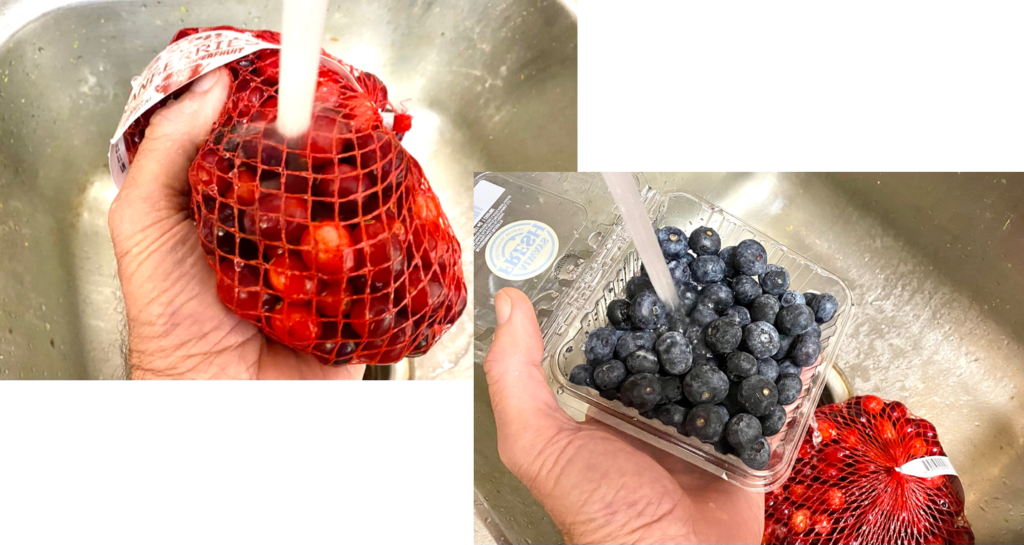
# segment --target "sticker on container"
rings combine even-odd
[[[910,475],[925,478],[929,478],[941,475],[949,475],[958,476],[947,456],[929,456],[913,460],[895,469],[906,475]]]
[[[487,213],[505,190],[501,187],[486,181],[480,181],[474,188],[474,225]]]
[[[532,220],[524,220],[505,225],[490,238],[485,251],[485,261],[492,273],[501,278],[513,281],[521,281],[535,277],[548,268],[554,263],[558,250],[558,238],[554,231],[547,225],[541,222]]]

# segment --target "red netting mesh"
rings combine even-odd
[[[891,544],[936,543],[974,544],[974,535],[964,514],[964,495],[956,477],[941,475],[925,478],[900,473],[895,470],[910,461],[926,456],[945,456],[934,426],[926,420],[914,417],[899,401],[886,402],[875,396],[853,397],[843,403],[819,407],[815,413],[818,437],[810,429],[804,440],[793,472],[783,486],[765,495],[765,524],[763,544]]]
[[[218,297],[237,314],[259,326],[266,335],[297,350],[311,354],[325,364],[392,363],[406,356],[424,354],[462,314],[467,298],[458,241],[418,162],[401,147],[400,138],[409,128],[411,117],[396,113],[393,130],[384,127],[381,111],[391,108],[384,83],[371,74],[351,69],[361,90],[324,66],[320,70],[312,124],[304,138],[286,141],[276,130],[279,50],[265,49],[229,63],[233,83],[226,107],[189,170],[193,215],[204,251],[218,275]],[[128,156],[133,159],[154,111],[184,90],[180,90],[141,116],[124,134]],[[259,38],[279,44],[277,32],[255,31]],[[194,33],[213,29],[181,29],[172,42]]]

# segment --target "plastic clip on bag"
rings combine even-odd
[[[184,91],[184,85],[204,73],[226,64],[233,78],[228,103],[189,170],[193,215],[204,252],[217,273],[218,297],[237,314],[259,326],[267,336],[328,364],[387,363],[425,353],[462,314],[467,300],[460,245],[418,162],[401,146],[401,138],[411,127],[411,117],[388,102],[386,86],[376,77],[323,53],[310,129],[305,136],[287,142],[275,128],[279,66],[279,34],[217,27],[183,29],[133,84],[133,92],[111,146],[110,165],[115,182],[120,188],[153,112]]]
[[[845,403],[821,406],[815,412],[816,428],[808,431],[799,452],[799,459],[785,484],[765,496],[765,526],[763,543],[810,544],[888,544],[933,543],[974,544],[974,535],[964,513],[964,493],[960,481],[939,442],[935,427],[929,422],[911,414],[903,403],[883,400],[871,395],[849,399]]]

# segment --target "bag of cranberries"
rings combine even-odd
[[[765,527],[762,542],[766,544],[974,544],[974,535],[964,513],[964,493],[961,484],[938,439],[935,427],[929,421],[911,415],[903,403],[868,395],[820,407],[815,412],[816,425],[809,430],[799,451],[799,459],[784,485],[765,495]]]
[[[462,314],[467,298],[459,243],[418,162],[401,146],[402,135],[411,128],[411,116],[390,103],[382,81],[323,52],[311,127],[303,137],[285,140],[276,128],[280,35],[269,31],[245,31],[229,27],[183,29],[134,82],[131,97],[111,146],[110,167],[119,188],[154,112],[185,91],[190,81],[220,66],[227,66],[233,80],[227,104],[190,168],[191,214],[196,223],[199,241],[217,275],[217,291],[221,301],[239,315],[257,325],[269,337],[328,364],[389,363],[425,353]]]

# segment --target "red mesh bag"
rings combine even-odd
[[[974,544],[974,535],[964,513],[964,495],[958,477],[938,473],[948,466],[948,461],[928,457],[945,455],[932,424],[909,413],[905,405],[897,401],[886,402],[875,396],[853,397],[843,403],[819,407],[815,413],[816,429],[810,429],[799,451],[799,458],[785,485],[765,495],[765,528],[762,542],[766,544],[892,544],[937,543]]]
[[[396,112],[392,128],[385,127],[382,112],[394,112],[383,83],[375,76],[343,64],[357,84],[324,66],[320,68],[311,127],[304,137],[286,141],[275,128],[280,51],[265,48],[227,64],[232,80],[228,103],[189,170],[193,216],[207,259],[217,272],[218,297],[239,316],[259,326],[268,337],[313,356],[325,364],[388,363],[425,353],[461,315],[468,299],[461,264],[461,247],[418,162],[399,143],[410,126],[410,116]],[[129,159],[133,159],[152,115],[159,107],[151,108],[126,130],[124,138]],[[206,30],[238,30],[228,27],[181,29],[172,42]],[[280,43],[278,33],[256,30],[252,35],[271,43]],[[182,94],[182,89],[165,98],[158,106]]]

